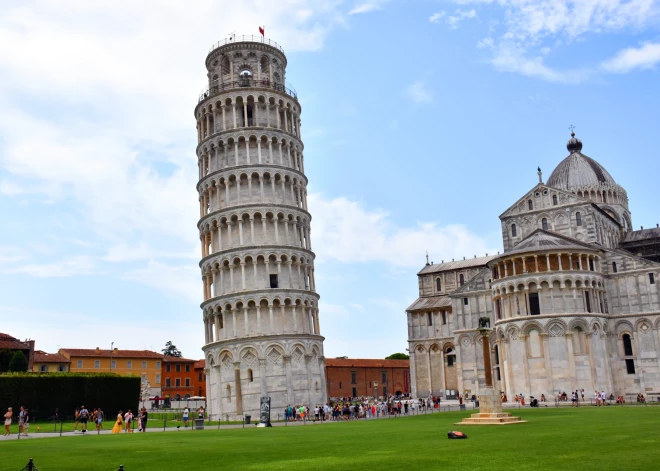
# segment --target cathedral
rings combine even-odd
[[[582,142],[572,133],[567,145],[569,155],[556,167],[545,184],[539,168],[539,182],[500,215],[504,251],[495,255],[427,265],[418,273],[419,297],[407,310],[412,394],[417,397],[436,396],[453,399],[458,394],[476,394],[484,379],[482,344],[477,330],[480,317],[488,317],[493,330],[489,339],[494,387],[511,398],[516,394],[554,399],[561,393],[584,389],[591,396],[595,390],[617,395],[660,394],[660,300],[657,280],[660,275],[660,227],[633,231],[626,190],[615,181],[605,168],[582,152]]]

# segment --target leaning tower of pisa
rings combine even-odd
[[[252,36],[231,38],[214,45],[205,59],[209,87],[204,90],[195,109],[198,137],[198,146],[200,219],[198,225],[202,247],[201,272],[203,284],[203,304],[208,412],[215,418],[258,414],[262,395],[271,397],[271,407],[280,410],[287,405],[303,404],[312,406],[326,402],[325,362],[318,318],[318,295],[315,290],[314,261],[310,238],[310,216],[307,205],[307,185],[300,128],[301,107],[296,94],[286,83],[286,57],[281,47],[272,41]]]

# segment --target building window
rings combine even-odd
[[[186,364],[185,366],[185,370],[186,372],[190,372],[190,364]]]
[[[40,368],[40,372],[48,372],[48,366],[46,365],[41,365]]]
[[[453,367],[454,365],[455,359],[454,355],[447,355],[447,366],[449,367]]]
[[[633,359],[626,359],[625,362],[626,364],[627,374],[635,374],[635,370],[634,361]]]
[[[464,298],[463,299],[463,303],[464,305],[468,305],[468,298],[466,297]]]
[[[590,313],[592,312],[591,305],[590,293],[585,291],[585,295],[586,309],[588,313]]]
[[[204,374],[201,372],[199,372],[198,377],[198,381],[200,381],[200,383],[203,379],[202,375]]]
[[[253,382],[253,373],[252,369],[248,369],[248,380],[249,382]]]
[[[77,368],[83,368],[83,360],[78,360],[77,363]]]
[[[271,274],[269,278],[270,280],[270,288],[278,288],[278,275],[276,274]]]
[[[548,230],[548,222],[546,218],[543,218],[542,221],[542,229],[544,230]]]
[[[127,369],[131,369],[132,367],[132,361],[128,360],[130,361],[127,361]]]
[[[387,373],[386,371],[382,371],[381,374],[381,381],[383,384],[383,385],[387,383]]]
[[[65,365],[59,365],[58,367],[58,371],[61,372],[66,372],[67,370]]]
[[[447,312],[445,311],[441,311],[442,320],[442,324],[445,325],[447,324]]]
[[[648,274],[649,276],[649,283],[651,284],[655,284],[654,273],[650,273]]]
[[[161,380],[161,376],[160,374],[156,374],[155,377],[155,382],[156,384],[160,384]]]
[[[351,384],[357,384],[357,373],[356,371],[352,371],[351,374]]]
[[[176,372],[180,372],[181,370],[181,366],[180,364],[176,364],[175,366],[175,370]]]
[[[113,360],[111,362],[111,368],[114,369],[116,368],[116,362],[117,361]]]
[[[94,368],[96,369],[100,369],[100,362],[99,360],[95,360],[94,363]]]
[[[180,379],[181,378],[176,378],[175,381],[175,385],[176,387],[180,387],[181,384]]]
[[[170,387],[171,385],[171,380],[170,378],[166,378],[165,381],[165,385],[166,387]]]
[[[533,203],[531,199],[529,200],[528,201],[528,208],[529,210],[533,210]]]
[[[536,293],[529,293],[529,298],[530,314],[533,315],[540,315],[540,304],[539,297],[538,293],[534,292]]]
[[[581,214],[580,212],[576,212],[575,217],[576,215],[576,224],[577,226],[581,226],[582,225],[582,221]]]
[[[186,387],[190,387],[190,378],[185,378],[185,385]]]
[[[431,312],[429,312],[427,313],[428,321],[428,325],[431,326],[433,325],[433,317]]]
[[[156,361],[156,369],[160,369],[161,367],[161,363],[160,361]]]
[[[463,286],[464,284],[464,276],[465,275],[461,274],[459,276],[459,282],[460,286]]]
[[[436,289],[439,293],[442,289],[442,283],[440,278],[437,278],[436,281]]]
[[[623,344],[624,350],[624,355],[627,356],[633,356],[633,352],[631,338],[629,334],[624,334],[622,337]]]
[[[511,235],[512,237],[516,237],[517,235],[517,231],[516,224],[512,224],[511,227]]]
[[[353,387],[352,390],[352,396],[353,398],[357,397],[357,388]]]
[[[494,305],[495,305],[496,315],[497,319],[501,319],[501,311],[500,298],[496,299]]]
[[[594,259],[593,261],[593,259],[589,259],[589,267],[590,271],[595,271]]]
[[[170,364],[166,364],[166,372],[170,372],[171,370],[171,366]]]
[[[552,201],[553,205],[558,205],[558,199],[557,195],[552,195]]]
[[[613,273],[617,273],[617,267],[616,262],[612,262],[612,269]]]
[[[147,367],[147,363],[146,361],[142,361],[142,369],[146,369]]]

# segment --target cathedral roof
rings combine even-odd
[[[606,169],[596,161],[581,152],[582,148],[582,143],[572,132],[571,137],[567,144],[567,148],[570,153],[554,170],[547,181],[547,185],[556,188],[573,192],[596,189],[600,187],[618,187],[615,181]]]
[[[440,296],[419,297],[415,302],[406,309],[406,311],[431,310],[437,309],[443,307],[451,307],[452,303],[450,298],[445,295]]]
[[[505,252],[502,256],[505,257],[515,254],[539,251],[562,250],[577,250],[581,251],[586,249],[591,250],[596,250],[598,249],[588,244],[585,244],[570,238],[565,237],[542,229],[538,229],[533,232],[525,239],[519,243],[510,250]]]
[[[492,256],[478,257],[467,259],[442,263],[433,265],[427,265],[417,273],[419,275],[449,271],[483,266],[487,265],[488,262],[497,257],[497,255]]]

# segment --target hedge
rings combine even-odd
[[[104,412],[106,417],[114,417],[118,411],[130,409],[134,412],[138,411],[141,382],[140,377],[124,376],[108,373],[6,373],[0,375],[0,410],[4,414],[8,407],[13,407],[15,417],[21,405],[28,408],[32,419],[51,419],[58,408],[60,419],[73,417],[75,409],[84,405],[89,410],[100,407]]]

